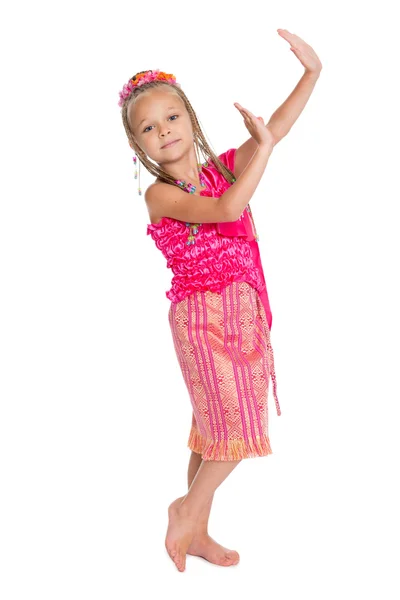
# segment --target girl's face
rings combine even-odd
[[[183,101],[176,93],[158,89],[154,89],[150,91],[142,93],[128,109],[128,121],[140,147],[152,160],[159,164],[165,164],[169,162],[175,162],[193,146],[193,130],[190,118]],[[170,147],[162,148],[165,144],[179,140]]]

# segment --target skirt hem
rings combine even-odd
[[[205,441],[196,428],[192,426],[191,429],[187,446],[193,451],[202,455],[202,459],[206,461],[210,460],[227,461],[266,456],[273,453],[270,444],[268,436],[256,436],[256,440],[250,439],[247,441],[241,438],[234,440],[222,440],[218,442],[214,442],[213,440]]]

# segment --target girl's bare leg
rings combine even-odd
[[[208,534],[208,527],[209,517],[214,496],[214,494],[212,494],[211,498],[205,505],[203,510],[198,519],[197,534]],[[191,451],[191,455],[189,460],[188,473],[187,480],[188,478],[188,491],[192,483],[202,462],[201,454]],[[181,502],[185,496],[184,496],[180,498]]]
[[[212,500],[214,492],[238,464],[240,460],[234,461],[202,461],[191,484],[188,492],[177,507],[175,501],[169,506],[169,524],[165,544],[168,552],[180,571],[185,570],[186,554],[188,549],[195,536],[200,517]]]
[[[211,562],[220,566],[227,566],[236,565],[240,559],[238,552],[225,547],[215,541],[208,533],[208,524],[214,493],[211,498],[205,506],[198,520],[195,536],[187,550],[187,554],[200,556]],[[192,482],[201,464],[202,460],[201,455],[192,451],[189,461],[188,472],[188,488],[190,488]],[[175,501],[178,506],[181,503],[184,497],[183,496]]]
[[[198,523],[200,516],[209,503],[211,502],[215,491],[238,464],[241,460],[233,461],[202,461],[191,484],[188,492],[180,504],[179,509],[179,513],[189,519],[193,519]]]

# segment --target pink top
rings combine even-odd
[[[191,232],[185,222],[164,216],[159,223],[147,225],[147,234],[151,236],[167,260],[167,267],[172,269],[174,275],[171,282],[172,288],[165,295],[175,304],[197,290],[219,292],[232,281],[246,281],[258,291],[265,309],[268,325],[271,330],[272,317],[254,223],[249,204],[236,222],[212,223],[204,223],[199,226],[192,245],[187,245],[188,236]],[[200,195],[205,196],[219,197],[232,185],[217,170],[212,161],[208,161],[208,166],[201,166],[207,187],[202,189]],[[234,161],[236,149],[229,149],[217,157],[234,173]],[[198,196],[193,196],[193,202],[198,201]]]

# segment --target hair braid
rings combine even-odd
[[[180,187],[175,182],[175,178],[160,168],[158,164],[151,161],[139,146],[130,128],[128,120],[128,107],[131,100],[136,98],[141,93],[150,89],[162,86],[168,86],[168,90],[176,93],[183,101],[191,120],[194,137],[194,142],[199,152],[200,149],[206,159],[213,162],[218,172],[222,174],[227,181],[234,182],[234,174],[218,157],[211,148],[206,139],[201,128],[196,114],[192,106],[187,97],[180,87],[160,81],[152,81],[134,88],[131,94],[126,99],[121,109],[122,119],[123,123],[130,146],[133,148],[140,161],[149,173],[157,177],[163,182]],[[147,72],[142,70],[130,79],[135,79],[137,75]]]

